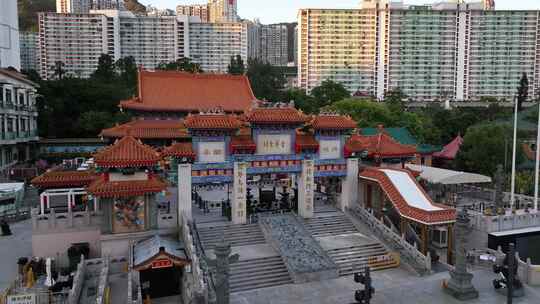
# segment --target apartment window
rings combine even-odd
[[[6,98],[6,102],[7,104],[11,104],[12,102],[12,90],[10,89],[5,89]]]

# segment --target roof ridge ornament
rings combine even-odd
[[[319,116],[340,116],[340,115],[336,110],[328,109],[323,109],[319,114]]]
[[[201,110],[199,111],[199,115],[225,115],[225,112],[223,108],[221,107],[217,107],[213,108],[210,108],[205,110]]]

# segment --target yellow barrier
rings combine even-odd
[[[105,293],[104,297],[105,301],[105,304],[110,304],[111,300],[111,298],[110,287],[106,287],[105,289]]]

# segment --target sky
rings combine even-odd
[[[252,20],[258,17],[262,23],[266,24],[282,22],[292,22],[296,21],[297,11],[301,8],[354,8],[358,7],[361,1],[357,0],[238,0],[238,13],[242,18]],[[535,9],[540,10],[540,0],[495,0],[497,9]],[[168,8],[173,9],[179,4],[183,4],[206,3],[208,1],[202,0],[139,0],[139,2],[146,5],[150,4],[159,8]],[[408,4],[423,4],[427,3],[440,2],[436,0],[403,0]],[[476,1],[467,1],[471,3]]]

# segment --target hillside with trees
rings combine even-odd
[[[38,31],[38,20],[37,13],[42,12],[52,12],[56,11],[56,0],[18,0],[19,27],[21,31]],[[126,9],[131,11],[135,13],[141,14],[146,12],[146,7],[138,2],[137,0],[124,0],[124,5]]]
[[[18,0],[19,27],[20,31],[38,31],[38,21],[37,12],[56,11],[56,4],[55,0]]]

